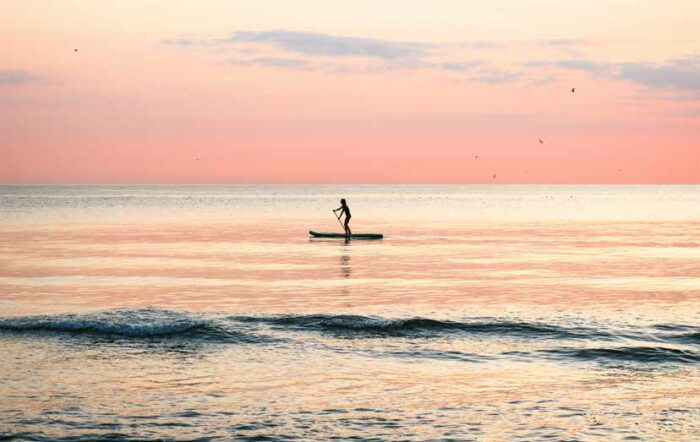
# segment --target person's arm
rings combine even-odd
[[[338,208],[333,210],[335,212],[336,212],[343,209],[343,206],[342,206]],[[342,215],[342,212],[341,213]]]

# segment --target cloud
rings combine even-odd
[[[464,62],[447,62],[435,64],[434,68],[435,67],[450,71],[454,71],[461,72],[470,71],[484,63],[480,60],[472,60]]]
[[[700,117],[700,108],[691,108],[668,114],[667,115],[667,116],[674,117],[693,118]]]
[[[532,48],[539,48],[544,47],[564,49],[570,50],[576,47],[584,45],[587,41],[580,39],[556,38],[551,39],[537,40],[524,40],[520,41],[512,40],[483,40],[467,42],[458,45],[479,50],[519,49]]]
[[[537,43],[542,46],[548,46],[565,47],[576,46],[580,45],[584,43],[584,41],[579,39],[570,39],[560,38],[558,39],[554,39],[542,40]]]
[[[663,64],[643,63],[622,63],[617,66],[617,77],[652,86],[671,87],[676,89],[691,90],[700,94],[700,55],[694,55],[696,56],[679,59],[669,61]]]
[[[305,69],[311,67],[312,65],[309,61],[295,58],[269,57],[268,58],[262,57],[261,58],[245,59],[237,59],[231,60],[232,64],[252,66],[278,67],[285,68],[290,68]]]
[[[420,57],[427,55],[428,45],[424,43],[408,42],[399,42],[368,38],[338,36],[320,33],[287,31],[283,30],[275,30],[259,32],[246,32],[242,31],[233,33],[232,40],[242,42],[252,42],[272,45],[282,49],[307,55],[333,56],[338,57],[352,56],[371,57],[386,60],[391,60],[403,58]]]
[[[431,44],[416,42],[405,42],[368,38],[342,36],[313,32],[303,32],[284,30],[272,30],[268,31],[241,31],[233,32],[228,38],[214,39],[184,39],[166,40],[167,44],[182,46],[210,46],[252,43],[272,46],[283,50],[311,56],[348,57],[367,57],[388,60],[427,56]]]
[[[163,41],[170,45],[195,48],[227,48],[243,55],[230,61],[231,65],[256,66],[295,69],[311,69],[332,73],[380,74],[398,70],[434,70],[469,75],[468,80],[490,84],[499,84],[518,79],[520,74],[510,71],[501,70],[480,59],[454,60],[454,54],[446,54],[445,49],[465,48],[463,44],[455,45],[400,41],[333,35],[315,32],[303,32],[284,30],[263,31],[236,31],[223,38],[198,39],[194,38],[182,38]],[[500,42],[477,42],[466,45],[472,49],[502,47]]]
[[[528,62],[523,65],[530,67],[543,67],[550,66],[565,69],[585,71],[592,74],[605,73],[610,69],[610,65],[605,63],[600,63],[582,59],[563,59],[565,60],[543,61]]]
[[[165,40],[162,42],[169,45],[182,46],[207,46],[211,45],[212,40],[199,40],[195,39],[177,38],[179,39]]]
[[[230,60],[231,64],[243,66],[252,66],[273,67],[306,70],[316,70],[330,73],[347,74],[351,73],[362,74],[381,74],[399,70],[430,69],[448,71],[458,73],[467,73],[478,74],[473,76],[472,80],[483,83],[496,84],[505,82],[511,79],[515,79],[517,75],[513,73],[491,69],[482,68],[484,62],[480,60],[473,60],[458,62],[430,62],[417,59],[398,60],[365,66],[358,66],[346,63],[333,61],[321,61],[315,62],[310,60],[295,58],[273,57],[263,58],[237,59]]]
[[[498,49],[505,48],[511,45],[511,43],[502,41],[477,41],[475,42],[471,42],[466,45],[476,49],[483,49],[487,50],[492,49]]]
[[[473,81],[495,85],[510,82],[517,80],[521,77],[520,73],[511,71],[489,68],[481,70],[469,79]]]
[[[24,71],[16,70],[0,70],[0,86],[21,85],[42,83],[43,79],[42,78]]]
[[[652,87],[669,88],[684,91],[690,91],[700,98],[700,54],[684,58],[669,60],[663,63],[643,62],[604,63],[581,59],[574,59],[527,63],[528,66],[551,66],[564,69],[577,70],[597,75],[604,75],[609,77],[633,82]]]

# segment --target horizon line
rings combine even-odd
[[[347,183],[309,182],[292,183],[278,182],[221,182],[217,183],[195,182],[174,183],[170,182],[34,182],[30,183],[16,182],[0,182],[0,186],[366,186],[399,185],[413,186],[432,185],[456,186],[463,185],[530,185],[539,186],[543,185],[566,186],[679,186],[689,186],[700,185],[700,182],[659,183],[637,182],[624,183],[592,182],[572,183],[550,182],[525,183],[519,182],[501,182],[497,183],[491,182],[389,182],[377,183],[369,182]]]

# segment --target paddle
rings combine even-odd
[[[334,214],[339,223],[343,229],[343,231],[345,231],[345,227],[344,226],[340,220],[340,218],[338,214],[334,211],[333,212]]]

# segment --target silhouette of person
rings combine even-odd
[[[341,202],[341,207],[333,210],[336,215],[339,219],[345,213],[344,229],[346,234],[350,235],[351,231],[349,226],[349,222],[351,218],[351,214],[348,206],[345,199],[341,199],[340,204]],[[338,210],[340,213],[338,214]]]

